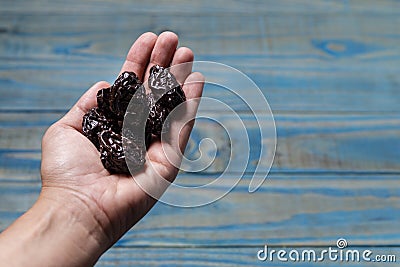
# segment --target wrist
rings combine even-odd
[[[92,215],[93,209],[89,204],[75,195],[65,193],[63,189],[55,190],[57,189],[43,189],[34,206],[23,215],[0,236],[0,250],[10,263],[10,265],[23,266],[86,266],[93,265],[101,255],[112,243],[104,232],[101,224],[96,216]],[[26,259],[30,262],[21,262]],[[21,257],[21,253],[24,253],[24,257]]]

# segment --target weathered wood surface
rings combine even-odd
[[[172,30],[180,35],[180,45],[192,47],[198,59],[216,61],[236,67],[255,81],[269,101],[276,120],[278,141],[277,152],[270,176],[258,192],[249,195],[247,188],[255,163],[260,139],[255,138],[257,129],[245,106],[231,94],[212,86],[206,87],[205,95],[223,100],[238,111],[252,137],[250,166],[245,177],[232,193],[213,204],[195,209],[181,209],[159,204],[100,260],[98,266],[284,266],[289,263],[275,263],[258,262],[255,253],[266,243],[278,246],[332,246],[338,237],[345,237],[352,245],[371,245],[376,252],[397,254],[399,261],[400,178],[400,47],[400,2],[395,0],[333,1],[235,1],[213,0],[189,2],[175,0],[167,1],[47,1],[3,0],[0,6],[0,231],[32,205],[40,191],[40,139],[46,128],[66,111],[91,84],[99,80],[112,82],[132,41],[142,32]],[[216,139],[220,148],[226,147],[227,138],[220,128],[201,120],[191,138],[188,153],[195,157],[199,141],[206,136]],[[198,186],[214,179],[226,163],[225,153],[219,153],[215,164],[200,174],[179,173],[178,182]],[[229,125],[237,123],[214,106],[203,110]],[[322,263],[301,263],[302,266],[326,265],[335,267],[339,263],[326,261]],[[223,192],[227,188],[221,186],[210,188],[205,194]],[[236,141],[243,139],[235,130],[231,135]],[[205,73],[210,77],[220,77],[222,73]],[[230,173],[227,179],[237,179],[237,173]],[[243,155],[234,155],[234,160],[241,161]],[[203,194],[177,197],[195,197],[201,199]],[[361,264],[345,263],[350,266],[365,266]],[[380,262],[367,266],[383,266]]]
[[[246,73],[255,81],[269,101],[274,111],[370,112],[399,112],[400,95],[396,89],[400,83],[399,70],[400,62],[399,33],[400,16],[384,14],[373,16],[367,13],[313,14],[308,15],[300,14],[285,16],[279,14],[265,15],[203,15],[199,16],[185,15],[173,16],[161,14],[157,16],[123,14],[118,16],[105,14],[88,16],[69,14],[46,15],[24,14],[19,15],[6,13],[0,16],[0,24],[3,28],[0,38],[0,91],[2,95],[0,109],[67,109],[96,80],[113,80],[132,41],[142,32],[148,30],[174,29],[181,37],[181,45],[188,46],[195,50],[197,60],[211,60],[231,65]],[[209,88],[204,95],[225,100],[238,111],[246,108],[231,95],[219,88]],[[217,77],[221,73],[206,73]]]
[[[260,189],[254,194],[248,194],[249,175],[244,177],[231,193],[214,203],[203,207],[192,209],[175,208],[164,204],[157,204],[152,211],[117,243],[115,247],[161,246],[165,247],[218,246],[255,246],[267,242],[272,245],[282,245],[286,246],[297,245],[330,245],[336,238],[345,237],[353,245],[398,245],[400,241],[398,233],[398,223],[400,219],[400,186],[397,175],[298,175],[271,174]],[[33,204],[40,190],[40,182],[0,181],[0,225],[2,229]],[[208,194],[216,194],[226,192],[229,181],[238,177],[231,174],[220,186],[210,186],[205,190],[197,194],[183,195],[173,191],[167,192],[177,198],[196,198],[200,200],[206,198]],[[207,184],[219,176],[213,175],[180,174],[177,181],[188,186],[194,186]]]
[[[372,248],[358,247],[353,248],[359,250],[361,255],[364,250],[368,249],[372,251],[374,255],[397,255],[397,262],[348,262],[332,261],[326,260],[322,262],[310,262],[306,261],[296,262],[291,261],[285,262],[279,262],[275,256],[274,261],[257,261],[257,253],[263,246],[258,247],[244,248],[178,248],[173,250],[162,248],[139,248],[111,250],[104,255],[97,266],[191,266],[197,266],[201,267],[206,266],[224,266],[228,267],[235,266],[280,266],[284,267],[289,266],[337,266],[341,265],[350,266],[398,266],[398,256],[400,252],[399,248],[387,247]],[[315,250],[320,255],[321,251],[328,248],[302,247],[284,247],[275,247],[276,250],[285,249],[288,253],[294,249],[301,253],[304,250]]]
[[[270,14],[268,13],[289,14],[298,13],[302,14],[325,13],[349,13],[388,14],[395,14],[399,12],[400,4],[395,0],[380,0],[378,4],[373,0],[345,1],[347,0],[329,1],[312,1],[308,0],[290,1],[284,1],[266,0],[260,1],[252,0],[242,1],[208,0],[194,3],[178,0],[172,0],[167,2],[154,0],[150,0],[145,2],[104,0],[87,2],[85,1],[76,1],[69,3],[49,1],[50,0],[37,0],[32,3],[27,4],[26,0],[3,0],[2,3],[1,11],[6,13],[11,12],[15,14],[28,12],[32,13],[73,14],[81,14],[85,15],[100,14],[118,14],[125,13],[132,14],[143,13],[151,15],[170,14],[193,14],[197,15],[216,14]]]
[[[393,173],[400,174],[400,116],[344,115],[312,115],[275,115],[277,130],[277,148],[271,172],[305,173]],[[247,129],[248,136],[239,131],[240,123],[235,119],[225,114],[201,112],[202,115],[211,117],[223,125],[230,125],[232,131],[227,133],[217,124],[209,120],[201,120],[197,121],[186,151],[189,158],[196,159],[200,156],[199,144],[202,139],[209,138],[215,141],[217,151],[211,146],[201,147],[203,155],[216,155],[215,160],[210,156],[204,156],[200,162],[203,167],[212,164],[203,173],[219,173],[225,171],[230,159],[232,166],[230,170],[235,173],[241,173],[241,162],[250,162],[245,172],[250,173],[254,171],[258,163],[261,169],[267,172],[269,167],[267,157],[258,159],[261,144],[268,146],[269,138],[261,139],[256,121],[249,115],[242,114],[241,118]],[[40,148],[42,136],[48,126],[62,116],[62,113],[36,113],[0,113],[0,179],[37,180],[39,176],[40,160]],[[230,156],[232,143],[236,144],[242,153],[237,153]],[[198,165],[184,165],[185,170],[194,170]],[[250,146],[246,146],[245,140],[249,140]],[[249,158],[245,153],[249,148]]]

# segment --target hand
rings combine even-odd
[[[156,201],[141,190],[130,176],[118,175],[111,175],[104,168],[99,157],[99,153],[94,146],[82,133],[82,118],[85,113],[96,105],[96,94],[99,89],[111,86],[105,82],[101,82],[94,85],[78,102],[65,117],[53,125],[47,132],[43,139],[42,177],[43,191],[46,197],[50,197],[48,191],[55,191],[58,196],[63,195],[67,198],[74,197],[79,199],[92,209],[92,216],[96,217],[112,243],[119,238],[150,210]],[[193,61],[193,52],[187,48],[176,49],[178,42],[178,37],[170,32],[165,32],[158,37],[152,33],[146,33],[139,37],[130,50],[121,71],[134,71],[143,81],[147,80],[151,66],[156,64],[166,67],[182,63]],[[160,141],[152,144],[148,150],[146,161],[147,166],[151,163],[158,173],[169,180],[173,180],[177,174],[177,169],[168,161],[163,152]],[[201,96],[202,83],[195,83],[182,87],[188,99]],[[199,73],[189,73],[192,71],[186,69],[187,73],[179,75],[181,82],[199,81],[204,80]],[[191,124],[181,132],[182,145],[181,149],[183,150],[189,136],[192,126]],[[143,173],[137,174],[147,176],[150,180],[155,174],[153,168],[145,167]]]
[[[136,175],[134,180],[131,176],[123,175],[111,175],[103,166],[100,160],[100,155],[93,144],[82,134],[82,117],[90,109],[96,106],[96,91],[111,86],[105,82],[99,82],[87,91],[65,116],[50,127],[43,138],[42,145],[42,190],[38,202],[47,202],[46,206],[52,206],[61,208],[65,214],[71,214],[84,230],[91,235],[91,239],[95,241],[96,252],[94,256],[94,261],[150,210],[157,201],[145,193],[135,181],[136,178],[151,181],[157,174],[172,182],[177,175],[178,169],[172,165],[163,152],[162,145],[166,145],[173,149],[183,151],[189,137],[194,122],[187,123],[178,134],[179,142],[175,145],[158,142],[152,143],[147,152],[144,170]],[[193,54],[190,49],[182,47],[177,50],[178,38],[174,33],[164,32],[158,36],[152,33],[146,33],[140,36],[130,49],[121,71],[134,71],[143,82],[147,80],[151,66],[157,64],[166,67],[182,63],[193,61]],[[189,68],[181,68],[179,73],[175,74],[181,84],[185,83],[183,89],[188,99],[199,98],[202,93],[204,79],[200,73],[191,73],[191,63]],[[187,105],[188,112],[195,113],[198,105],[192,102]]]

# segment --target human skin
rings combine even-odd
[[[109,173],[103,166],[96,148],[82,133],[82,118],[85,113],[96,105],[96,94],[98,90],[111,85],[103,81],[92,86],[79,100],[64,117],[49,127],[42,140],[42,162],[41,166],[42,190],[35,204],[0,235],[0,263],[5,266],[90,266],[95,264],[99,257],[151,209],[157,200],[145,193],[134,179],[150,180],[160,176],[171,182],[175,179],[178,169],[167,158],[163,149],[184,151],[188,139],[193,126],[194,120],[178,129],[176,125],[172,125],[171,132],[180,137],[178,141],[166,144],[156,140],[148,149],[144,169],[134,177]],[[149,69],[155,64],[167,67],[193,61],[193,52],[188,48],[182,47],[177,49],[178,41],[177,35],[171,32],[164,32],[158,36],[148,32],[140,36],[131,47],[120,72],[133,71],[145,82],[148,77]],[[184,67],[175,74],[181,84],[188,100],[199,98],[202,93],[204,77],[200,74],[192,72],[190,68]],[[187,113],[195,114],[197,107],[196,102],[187,103]],[[159,191],[166,190],[162,187]]]

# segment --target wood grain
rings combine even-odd
[[[113,81],[133,40],[146,30],[159,32],[163,29],[174,29],[181,37],[181,45],[191,47],[199,60],[217,61],[238,68],[254,80],[270,103],[273,111],[358,112],[399,112],[399,96],[397,88],[400,83],[399,70],[399,31],[400,17],[396,15],[379,15],[371,16],[367,13],[314,14],[310,15],[296,14],[290,16],[272,15],[204,15],[195,16],[189,15],[171,16],[160,14],[156,16],[121,14],[116,21],[113,15],[96,15],[88,16],[69,14],[45,15],[18,15],[10,13],[0,17],[4,30],[0,37],[0,77],[1,109],[68,109],[90,85],[99,80]],[[232,94],[209,85],[204,95],[224,100],[235,109],[243,111],[247,108]],[[207,72],[206,77],[222,77],[223,73]],[[258,98],[253,98],[251,103],[257,103]],[[233,81],[239,77],[229,76]]]
[[[342,263],[348,266],[397,266],[398,262],[350,262],[329,261],[326,257],[324,262],[281,262],[276,259],[273,261],[267,261],[263,262],[257,260],[257,251],[263,247],[226,248],[175,248],[171,249],[159,248],[149,248],[117,249],[112,249],[104,255],[96,266],[190,266],[284,266],[337,266]],[[396,255],[396,259],[398,260],[400,252],[398,248],[388,247],[373,248],[357,247],[350,248],[362,252],[367,249],[373,251],[373,255]],[[294,249],[301,253],[304,250],[315,250],[320,255],[321,251],[328,248],[303,247],[274,247],[273,249],[278,250],[283,249],[289,252]]]
[[[249,108],[230,92],[208,84],[205,89],[205,96],[222,100],[240,114],[251,138],[250,164],[244,177],[231,193],[213,204],[194,209],[181,209],[159,204],[109,251],[103,256],[97,266],[285,266],[298,263],[258,262],[255,254],[265,243],[279,247],[320,248],[334,245],[339,236],[346,238],[351,246],[370,246],[375,253],[399,255],[400,185],[400,104],[400,47],[400,2],[395,0],[331,1],[320,0],[280,1],[237,1],[211,0],[186,2],[177,0],[164,1],[118,1],[108,0],[92,1],[2,0],[0,9],[0,232],[33,204],[40,192],[40,140],[46,128],[66,112],[90,85],[99,80],[113,81],[133,40],[146,31],[160,32],[171,29],[180,35],[180,45],[192,48],[198,60],[216,61],[235,67],[253,79],[269,102],[276,118],[278,142],[276,157],[269,178],[255,194],[249,194],[247,190],[257,159],[261,139]],[[187,154],[193,158],[199,155],[199,141],[206,137],[214,138],[219,149],[215,163],[201,173],[180,173],[176,182],[190,186],[202,185],[215,179],[227,163],[229,142],[226,134],[214,123],[204,120],[198,122],[191,138]],[[201,200],[207,196],[226,192],[228,183],[240,177],[234,171],[225,176],[226,182],[195,195],[179,195],[171,190],[168,194],[180,199],[196,198]],[[217,106],[203,106],[201,112],[230,126],[238,123]],[[235,83],[237,76],[226,77],[219,71],[205,71],[206,77],[212,79],[223,77]],[[243,144],[243,136],[234,127],[231,136],[236,144]],[[338,266],[337,261],[320,263],[299,263],[304,266]],[[232,156],[235,163],[245,160],[240,152]],[[250,94],[251,103],[258,104],[259,98]],[[350,266],[364,266],[366,263],[345,263]],[[261,158],[261,162],[265,172],[267,167]],[[375,262],[367,266],[383,266]],[[261,114],[266,109],[256,109]],[[203,152],[211,152],[205,146]]]
[[[261,188],[253,194],[248,194],[248,184],[251,177],[246,175],[229,194],[216,202],[199,208],[178,208],[159,203],[151,210],[149,214],[121,239],[115,246],[120,247],[161,246],[165,247],[250,246],[262,245],[266,242],[271,245],[294,246],[311,245],[328,246],[343,236],[353,245],[397,245],[400,241],[398,226],[400,211],[400,186],[397,175],[293,175],[271,174]],[[0,220],[2,229],[34,203],[40,190],[40,182],[0,181]],[[210,195],[222,194],[228,190],[230,181],[238,178],[236,175],[225,176],[222,185],[210,185],[205,189],[194,194],[187,194],[171,190],[165,193],[183,201],[188,198],[201,200]],[[207,184],[216,179],[217,175],[180,174],[176,182],[182,185],[195,186]]]
[[[152,15],[155,14],[190,14],[196,15],[201,14],[228,14],[232,13],[237,14],[259,14],[280,13],[289,14],[298,13],[302,14],[317,13],[356,13],[389,14],[398,13],[399,3],[395,0],[381,0],[378,5],[374,0],[350,1],[325,1],[321,0],[315,1],[305,0],[285,2],[281,1],[277,2],[273,0],[257,1],[253,0],[237,1],[213,0],[207,0],[196,3],[186,2],[178,0],[172,0],[167,2],[163,2],[152,0],[144,2],[131,1],[118,1],[117,5],[114,0],[104,0],[86,3],[86,2],[77,1],[72,4],[67,4],[63,2],[57,2],[45,0],[36,0],[34,4],[29,4],[29,11],[33,13],[78,14],[90,15],[95,14],[115,14],[119,15],[123,13],[139,14],[143,13]],[[21,13],[25,13],[27,9],[26,1],[22,0],[3,0],[1,10],[4,12]]]
[[[271,172],[308,173],[369,173],[400,173],[399,159],[400,155],[400,120],[399,116],[345,115],[282,115],[275,116],[277,131],[277,150]],[[267,157],[259,158],[261,144],[272,146],[272,139],[265,137],[261,138],[258,126],[255,119],[250,115],[242,114],[239,121],[230,116],[219,113],[200,112],[200,115],[215,119],[219,124],[208,119],[201,119],[197,121],[186,151],[188,158],[194,160],[199,158],[202,152],[204,156],[198,161],[202,164],[187,164],[182,167],[189,171],[193,171],[199,166],[211,165],[202,172],[207,173],[221,173],[226,169],[230,159],[231,163],[230,171],[234,173],[242,172],[241,163],[250,162],[245,171],[252,174],[258,163],[262,171],[267,172],[269,167]],[[0,113],[0,179],[6,179],[37,180],[39,175],[41,138],[48,126],[63,115],[59,113],[36,113]],[[212,145],[204,145],[199,148],[200,141],[209,138],[215,142],[217,151]],[[240,132],[240,120],[244,123],[247,132]],[[229,132],[225,131],[220,125],[229,126]],[[234,153],[230,157],[233,148],[243,153]],[[251,146],[245,146],[248,139]],[[261,116],[263,120],[269,117]],[[216,152],[216,158],[212,157]],[[235,147],[230,146],[234,143]],[[248,157],[246,151],[249,151]]]

